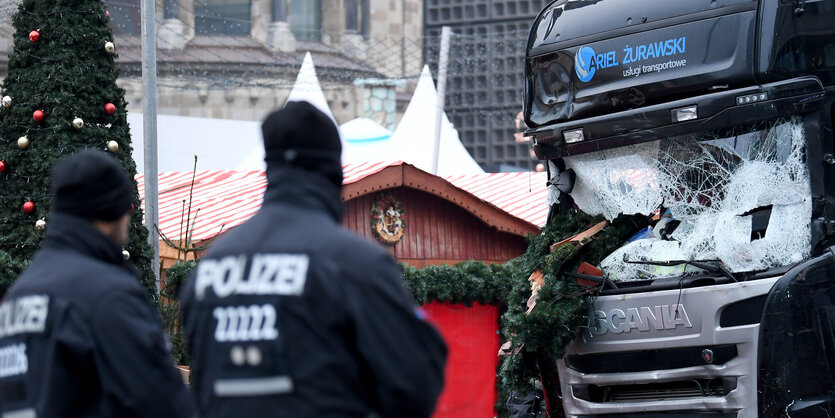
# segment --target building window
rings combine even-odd
[[[195,0],[195,33],[198,35],[240,35],[247,36],[250,34],[251,22],[251,4],[250,0]]]
[[[290,0],[290,6],[288,19],[291,30],[297,40],[310,41],[317,41],[321,40],[321,0]]]
[[[359,33],[367,36],[369,32],[369,9],[368,0],[345,0],[346,24],[346,30],[349,32]]]
[[[271,0],[272,8],[272,22],[287,22],[287,0]]]
[[[139,0],[107,0],[106,3],[108,12],[110,13],[110,25],[111,29],[115,35],[128,36],[139,36],[141,32],[140,23],[140,4]]]

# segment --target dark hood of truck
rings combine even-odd
[[[753,75],[757,1],[747,0],[685,1],[653,0],[578,0],[556,1],[544,9],[534,22],[528,44],[528,55],[526,60],[525,115],[528,125],[533,126],[591,116],[664,102],[699,92],[703,94],[715,89],[753,84]]]
[[[831,1],[811,0],[801,2],[793,1],[717,0],[708,1],[631,0],[558,0],[546,7],[534,21],[528,42],[525,66],[525,120],[530,127],[576,120],[683,99],[719,91],[781,81],[801,75],[815,76],[826,85],[835,84],[835,14]]]
[[[718,11],[722,14],[729,14],[740,10],[740,5],[744,5],[741,10],[754,10],[757,0],[674,1],[666,0],[558,0],[546,6],[536,19],[534,23],[530,41],[528,47],[535,50],[554,45],[566,40],[574,41],[599,34],[606,34],[606,37],[613,37],[608,32],[620,29],[633,33],[676,23],[665,20],[684,16],[689,20],[694,20],[692,15],[712,11]]]

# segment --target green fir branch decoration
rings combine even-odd
[[[127,121],[125,91],[117,85],[119,73],[115,60],[117,54],[106,51],[105,43],[114,40],[104,2],[100,0],[55,1],[21,0],[12,19],[14,46],[9,51],[6,77],[0,85],[0,97],[9,95],[10,101],[7,106],[0,106],[0,158],[5,164],[5,170],[0,175],[0,187],[3,203],[0,207],[0,234],[3,238],[0,249],[11,257],[12,263],[0,256],[0,270],[11,272],[30,259],[42,245],[45,232],[34,227],[39,219],[46,219],[48,230],[52,199],[49,190],[51,168],[61,158],[83,149],[105,150],[110,140],[118,144],[118,150],[108,153],[117,160],[134,180],[137,171],[132,155],[130,130]],[[152,267],[153,251],[148,241],[148,230],[142,223],[143,216],[135,181],[131,180],[134,208],[130,218],[130,232],[125,248],[130,254],[129,263],[138,269],[140,282],[154,301],[158,299]],[[21,205],[27,201],[35,202],[35,210],[31,213],[22,212]],[[80,117],[84,123],[82,128],[73,127],[72,120]],[[34,118],[35,111],[43,111],[43,119],[39,121]],[[110,103],[117,109],[111,114],[104,109]],[[28,37],[36,29],[40,36],[34,41]],[[19,137],[28,139],[28,146],[19,145]]]
[[[489,264],[478,261],[469,261],[453,265],[435,265],[419,268],[401,264],[404,282],[418,304],[441,302],[470,306],[476,303],[498,306],[500,311],[500,330],[504,341],[511,340],[514,346],[524,346],[519,354],[502,357],[497,370],[497,385],[500,393],[496,408],[504,416],[504,404],[511,392],[524,393],[533,389],[533,381],[539,379],[539,369],[532,353],[537,352],[556,357],[563,357],[565,348],[588,323],[587,292],[577,284],[576,280],[563,277],[562,272],[574,272],[583,261],[597,266],[602,259],[618,248],[637,231],[648,224],[648,218],[640,215],[621,216],[578,250],[569,245],[558,248],[554,253],[549,252],[551,245],[582,232],[601,221],[602,217],[594,217],[581,213],[574,212],[556,216],[540,235],[529,235],[526,254],[502,264]],[[196,265],[195,261],[176,265],[167,271],[170,287],[180,289],[175,283],[180,283],[190,276]],[[537,270],[543,271],[544,282],[538,293],[536,308],[528,315],[526,304],[531,295],[530,275]]]

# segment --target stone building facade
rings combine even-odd
[[[410,87],[419,75],[422,63],[423,0],[157,0],[158,109],[161,114],[249,120],[261,120],[267,113],[283,104],[290,91],[305,53],[311,52],[326,97],[338,122],[343,123],[356,117],[370,117],[393,129]],[[140,29],[140,0],[105,0],[108,6],[122,73],[120,83],[125,89],[130,112],[142,112]],[[8,52],[12,49],[11,17],[16,9],[17,0],[0,0],[0,76],[4,75]]]

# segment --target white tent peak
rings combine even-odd
[[[307,101],[335,121],[335,119],[326,100],[317,76],[313,60],[311,55],[308,51],[304,58],[295,83],[285,103],[292,101]]]
[[[401,159],[431,174],[434,148],[436,110],[438,106],[438,95],[428,66],[424,66],[414,93],[400,122],[391,137],[394,147],[403,158]],[[437,176],[443,176],[465,174],[484,173],[483,169],[473,159],[462,144],[457,132],[444,112],[441,121],[441,136]]]
[[[432,101],[437,107],[437,90],[430,69],[428,65],[424,65],[421,72],[417,86],[413,95],[412,101],[420,97]]]

